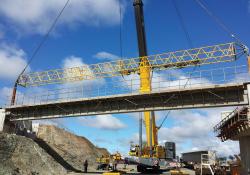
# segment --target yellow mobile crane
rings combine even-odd
[[[82,66],[63,69],[57,69],[40,72],[33,72],[20,75],[15,84],[25,87],[37,86],[60,83],[95,79],[100,78],[105,78],[128,75],[134,73],[140,74],[140,93],[151,93],[151,72],[154,70],[161,70],[177,68],[183,68],[193,66],[211,64],[234,61],[242,52],[246,53],[246,46],[234,42],[185,50],[170,52],[148,56],[147,53],[145,32],[143,14],[143,5],[142,0],[134,0],[134,5],[138,42],[139,54],[138,58],[125,59],[114,61]],[[158,145],[157,128],[155,120],[155,115],[153,111],[144,111],[144,117],[147,141],[145,147],[142,148],[142,141],[140,136],[140,142],[135,151],[131,151],[130,154],[137,158],[136,162],[137,162],[138,171],[144,171],[148,168],[158,169],[162,159],[163,161],[166,155],[164,147]],[[13,91],[12,104],[15,104],[16,85]],[[143,122],[141,118],[140,123]]]
[[[144,119],[146,131],[146,146],[142,147],[142,119],[140,115],[140,121],[139,125],[140,129],[139,133],[139,147],[135,147],[138,148],[130,151],[130,155],[134,154],[139,157],[137,167],[137,171],[142,172],[148,168],[159,169],[159,163],[158,159],[165,159],[166,157],[165,149],[163,146],[159,146],[158,143],[157,127],[156,126],[154,111],[144,111]],[[140,93],[151,93],[151,74],[152,68],[151,70],[150,64],[147,58],[147,49],[146,42],[145,27],[143,9],[143,5],[142,0],[134,0],[134,7],[136,23],[137,35],[138,45],[140,60],[139,72],[140,76]]]

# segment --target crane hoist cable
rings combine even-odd
[[[123,40],[122,33],[123,35],[122,31],[123,27],[122,18],[122,4],[121,0],[119,0],[119,37],[120,51],[120,59],[124,58],[123,57]],[[124,76],[122,75],[123,80],[125,80]]]
[[[186,83],[184,85],[184,89],[185,89],[190,79],[191,79],[192,75],[195,71],[197,67],[198,67],[200,66],[196,66],[194,67],[193,68],[193,69],[189,75],[189,77],[187,79]],[[164,118],[162,122],[159,126],[158,128],[157,126],[158,130],[163,126],[163,125],[166,120],[171,112],[170,110],[169,110]],[[180,110],[182,110],[181,108]]]
[[[210,17],[214,19],[217,24],[228,34],[240,45],[243,50],[241,51],[243,52],[239,54],[243,55],[245,54],[249,55],[249,50],[237,36],[223,23],[221,19],[220,19],[210,10],[209,10],[207,6],[204,2],[202,4],[201,0],[193,0],[198,3],[198,4]],[[178,4],[174,1],[176,0],[172,0],[172,4],[173,3],[178,16],[181,22],[181,24],[187,38],[188,42],[192,44],[188,31],[186,29],[185,24],[182,17],[177,5]],[[191,72],[188,78],[186,83],[184,84],[184,88],[186,87],[189,81],[190,80],[193,73],[196,69],[199,66],[195,66]],[[160,129],[168,116],[169,115],[171,111],[168,111],[168,112],[161,124],[158,128]]]
[[[238,36],[237,38],[235,34],[233,34],[233,33],[222,21],[219,17],[214,14],[209,8],[208,10],[208,6],[204,3],[206,2],[202,2],[201,0],[195,0],[196,3],[215,21],[219,26],[220,27],[228,34],[233,38],[240,42],[241,43],[240,39],[238,39]]]
[[[171,111],[168,111],[166,115],[163,120],[159,126],[160,127],[157,127],[158,130],[161,129],[161,128],[168,117]]]
[[[193,43],[191,39],[190,35],[185,24],[183,16],[180,11],[177,3],[176,0],[172,0],[172,3],[175,9],[177,15],[180,21],[181,26],[185,34],[185,36],[187,40],[187,42],[189,46],[189,48],[194,48]],[[193,72],[196,71],[197,67],[198,67],[200,66],[195,66],[191,72],[188,79],[187,80],[187,81],[184,86],[184,88],[186,87],[191,77]],[[153,72],[152,70],[151,81],[152,81],[153,76]]]
[[[176,0],[172,0],[172,3],[174,7],[178,17],[180,21],[181,26],[185,34],[189,47],[189,48],[193,48],[193,44],[189,33],[185,24],[184,19],[180,11],[177,3]]]
[[[185,89],[187,85],[192,76],[192,75],[195,71],[198,66],[194,66],[196,67],[193,67],[193,69],[189,75],[189,77],[187,79],[186,84],[185,82],[184,87]],[[159,126],[158,128],[157,126],[158,130],[163,126],[163,125],[166,120],[171,112],[170,110],[169,110],[164,118],[162,122]]]
[[[181,24],[181,26],[185,34],[188,44],[190,48],[193,48],[193,43],[191,39],[190,35],[185,24],[184,19],[179,9],[177,2],[174,0],[172,0],[172,3],[174,7]],[[199,66],[195,66],[189,75],[189,77],[187,79],[186,84],[185,82],[184,87],[185,89],[189,81],[190,80],[193,73],[197,68]],[[159,125],[158,130],[161,128],[171,112],[172,111],[168,111],[161,124]]]
[[[14,84],[13,90],[12,93],[11,104],[12,106],[15,102],[15,98],[17,89],[18,82],[20,77],[25,71],[31,63],[41,48],[47,40],[50,34],[55,27],[58,21],[65,9],[69,3],[70,0],[67,0],[64,5],[62,9],[59,12],[55,19],[52,23],[47,32],[40,41],[37,46],[34,50],[33,53],[32,53],[30,58],[25,66],[18,76]]]
[[[194,0],[208,15],[209,16],[213,19],[214,19],[214,20],[218,25],[220,27],[231,37],[241,46],[243,50],[243,54],[245,54],[249,55],[249,50],[237,36],[228,28],[222,20],[211,11],[208,7],[208,5],[206,5],[204,1],[200,0]]]
[[[183,16],[180,11],[177,3],[176,0],[172,0],[172,2],[178,17],[180,21],[181,25],[186,37],[189,47],[189,48],[193,48],[194,47],[189,33],[185,24]],[[191,77],[193,72],[197,69],[198,66],[195,66],[191,72],[188,79],[187,80],[186,84],[185,82],[184,88],[186,87]]]
[[[122,21],[122,9],[121,0],[119,0],[119,34],[120,48],[120,57],[122,60],[123,56],[123,45],[122,30],[123,26]]]
[[[63,12],[69,3],[70,0],[67,0],[64,5],[62,9],[59,12],[55,19],[52,23],[47,32],[43,37],[33,52],[29,60],[24,68],[20,74],[20,75],[24,73],[24,72],[30,64],[37,54],[41,48],[48,38],[50,34],[55,27],[57,23]]]

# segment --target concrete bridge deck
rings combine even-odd
[[[185,89],[178,89],[162,90],[157,92],[147,93],[137,93],[114,95],[93,97],[89,98],[82,98],[74,100],[62,100],[50,102],[43,104],[33,104],[9,106],[5,108],[6,117],[12,121],[21,120],[50,119],[50,118],[85,116],[106,114],[125,113],[145,111],[170,110],[182,109],[197,108],[222,107],[225,106],[240,106],[249,104],[250,82],[245,83],[233,83],[213,85],[206,85],[197,87],[193,87]]]

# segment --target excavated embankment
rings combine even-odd
[[[99,148],[95,146],[87,139],[83,137],[77,136],[63,129],[58,128],[52,125],[40,125],[37,133],[37,137],[33,140],[27,137],[4,133],[0,133],[0,175],[19,174],[39,174],[43,175],[52,174],[67,174],[67,171],[79,171],[83,170],[83,164],[84,160],[88,160],[90,169],[95,169],[96,165],[95,161],[98,156],[109,154],[107,150],[103,148]]]
[[[64,167],[57,163],[50,155],[31,139],[21,136],[13,135],[15,134],[0,133],[0,175],[19,175],[28,174],[26,175],[40,174],[44,175],[51,174],[65,174],[67,173]]]
[[[56,127],[52,125],[41,125],[38,130],[37,137],[45,142],[52,148],[66,161],[74,168],[79,170],[83,170],[83,163],[85,159],[87,159],[89,164],[89,168],[94,169],[96,168],[96,164],[95,162],[96,158],[101,156],[102,155],[106,155],[110,153],[105,149],[96,147],[96,146],[92,144],[89,140],[84,137],[81,137],[73,134],[63,129]]]

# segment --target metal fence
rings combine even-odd
[[[122,95],[126,94],[139,93],[140,89],[140,80],[138,76],[133,76],[136,78],[124,79],[121,78],[117,79],[107,79],[110,80],[103,84],[103,83],[98,84],[98,81],[92,84],[89,82],[87,86],[83,81],[81,86],[70,86],[65,88],[61,88],[35,93],[25,92],[27,93],[18,92],[16,96],[16,101],[15,105],[31,105],[44,104],[56,102],[72,101],[80,99],[94,98],[103,97],[103,96],[107,97],[113,95]],[[177,71],[173,72],[173,71],[166,74],[159,74],[152,77],[151,88],[151,92],[158,92],[172,90],[178,90],[197,87],[203,88],[201,87],[208,85],[222,84],[233,83],[239,83],[244,82],[250,80],[247,66],[243,65],[243,66],[226,67],[214,69],[189,72],[184,74]]]

